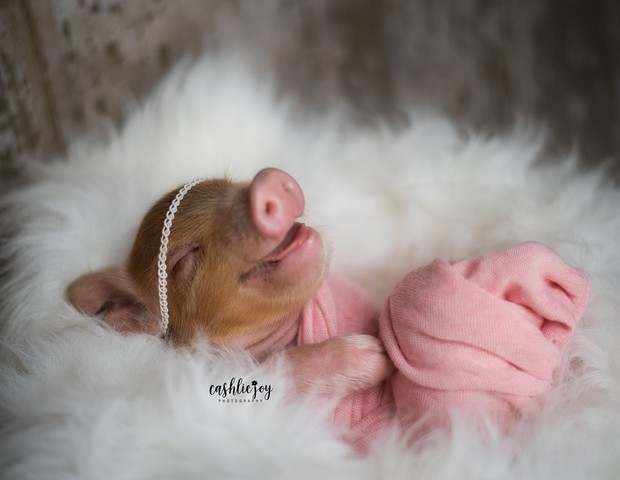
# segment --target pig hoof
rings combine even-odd
[[[390,376],[394,369],[393,365],[386,353],[382,343],[378,338],[368,335],[357,334],[345,336],[334,337],[320,343],[303,345],[287,351],[287,356],[292,366],[295,377],[296,390],[301,393],[306,392],[312,392],[329,395],[336,394],[346,394],[366,389],[379,384]]]
[[[394,366],[387,355],[382,341],[373,336],[360,334],[334,338],[334,351],[331,359],[334,364],[334,373],[343,380],[343,386],[346,391],[357,391],[372,387],[387,379],[394,370]]]

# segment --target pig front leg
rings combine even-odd
[[[298,393],[315,393],[323,395],[346,394],[366,389],[379,384],[388,378],[394,372],[394,367],[386,352],[381,340],[371,335],[357,334],[334,337],[320,343],[303,345],[287,350],[285,354],[291,366],[295,381],[295,386]]]

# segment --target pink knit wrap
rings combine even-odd
[[[307,304],[303,310],[297,341],[298,345],[322,342],[333,336],[360,333],[377,336],[379,329],[377,321],[378,311],[363,292],[356,286],[342,278],[330,277],[317,291],[312,301]],[[394,405],[389,382],[383,382],[382,384],[364,391],[348,395],[339,402],[333,415],[333,420],[336,425],[344,427],[347,432],[344,438],[362,451],[368,442],[378,433],[389,425],[394,417]]]
[[[379,318],[380,335],[398,371],[382,385],[346,397],[340,402],[334,414],[335,423],[351,428],[346,439],[362,450],[371,439],[393,421],[395,415],[406,428],[424,417],[428,428],[447,425],[449,411],[455,409],[466,412],[473,418],[489,418],[506,431],[517,418],[533,416],[540,408],[545,395],[553,385],[554,374],[560,363],[560,348],[571,335],[589,300],[590,282],[588,275],[567,265],[555,252],[537,243],[525,243],[509,249],[475,258],[453,262],[437,260],[406,275],[391,293]],[[320,342],[332,336],[353,333],[377,334],[377,315],[369,301],[355,286],[338,279],[328,279],[303,311],[297,344]]]

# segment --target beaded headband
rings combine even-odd
[[[183,185],[167,210],[162,230],[158,262],[158,275],[159,285],[158,285],[161,320],[159,327],[160,334],[165,335],[168,329],[169,317],[167,291],[167,257],[169,237],[173,221],[180,204],[182,200],[189,191],[194,186],[204,180],[204,178],[197,178]]]

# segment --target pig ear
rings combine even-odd
[[[68,288],[66,294],[67,300],[80,311],[91,316],[101,315],[104,322],[119,332],[157,334],[159,329],[159,319],[150,313],[139,300],[136,290],[125,269],[121,267],[113,267],[87,274],[74,281]]]

